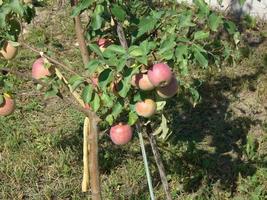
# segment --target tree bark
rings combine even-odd
[[[92,116],[89,118],[90,122],[90,127],[89,142],[90,150],[89,157],[89,161],[90,181],[92,197],[92,200],[101,200],[101,194],[99,170],[98,155],[98,129],[97,124],[98,122],[94,116]]]

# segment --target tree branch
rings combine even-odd
[[[156,140],[153,134],[151,125],[150,123],[145,127],[147,127],[147,131],[146,131],[148,136],[151,147],[156,163],[156,164],[158,168],[161,180],[166,196],[167,200],[172,200],[172,199],[168,183],[166,175],[165,168],[162,161],[160,153],[158,149]]]
[[[66,88],[66,90],[69,94],[71,96],[73,97],[75,101],[74,101],[69,100],[71,99],[64,97],[69,95],[63,95],[65,93],[61,90],[60,89],[59,95],[57,95],[60,99],[67,103],[71,104],[74,108],[81,112],[85,114],[85,116],[90,116],[94,115],[92,111],[89,110],[84,108],[84,106],[80,103],[82,102],[77,101],[77,99],[72,96],[74,95],[70,92],[68,87],[64,84]],[[31,76],[25,73],[9,68],[0,68],[0,70],[1,72],[14,74],[14,75],[19,77],[25,80],[29,80],[34,82],[35,83],[42,85],[44,87],[49,87],[49,85],[40,80],[32,78]],[[79,103],[77,104],[73,103],[76,101]]]
[[[81,22],[80,15],[79,15],[75,17],[74,20],[76,35],[78,42],[82,57],[84,65],[85,66],[87,65],[90,59],[89,58],[89,53],[87,48],[86,43],[83,32],[84,32],[82,26]]]
[[[76,72],[74,71],[64,64],[51,57],[47,56],[46,54],[42,53],[42,57],[46,58],[46,59],[55,64],[61,67],[61,68],[70,72],[73,74],[81,76]],[[39,50],[35,48],[34,48],[27,44],[23,42],[20,42],[21,45],[26,48],[40,55],[40,53],[43,52]]]

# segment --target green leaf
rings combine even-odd
[[[6,28],[6,16],[11,12],[11,8],[6,4],[1,7],[0,8],[0,27],[2,28]]]
[[[125,98],[127,95],[131,87],[130,83],[126,80],[123,80],[119,82],[118,87],[119,92],[118,93],[121,97]]]
[[[141,47],[137,46],[132,46],[129,48],[129,52],[130,56],[134,57],[143,56],[144,55],[144,51]]]
[[[151,31],[155,28],[155,26],[157,23],[158,19],[152,17],[152,16],[149,16],[145,17],[141,19],[139,24],[138,25],[138,32],[137,37],[139,37],[144,34]]]
[[[157,106],[157,111],[159,111],[163,110],[166,104],[166,101],[158,101],[156,102]]]
[[[113,74],[111,69],[106,69],[104,70],[100,73],[98,78],[99,80],[99,85],[101,89],[105,91],[106,87],[113,79]]]
[[[80,0],[78,4],[73,10],[71,16],[74,17],[78,15],[84,10],[88,8],[94,1],[95,0]]]
[[[4,100],[3,95],[0,95],[0,104],[1,106],[4,102]]]
[[[99,45],[93,44],[89,44],[90,49],[98,55],[98,56],[103,57],[103,55],[101,51],[98,46]]]
[[[91,59],[87,65],[86,66],[87,69],[90,74],[93,74],[96,70],[97,68],[103,65],[101,61],[98,59],[99,60],[95,59]]]
[[[162,41],[161,45],[157,54],[159,54],[163,60],[164,59],[168,60],[172,59],[172,58],[174,54],[174,48],[176,44],[175,40],[176,36],[172,35],[169,35],[166,39]]]
[[[180,29],[183,28],[195,26],[194,22],[193,24],[192,21],[192,11],[186,11],[184,12],[183,12],[179,15],[178,20],[179,20],[178,25]]]
[[[243,6],[246,1],[247,0],[238,0],[240,5]]]
[[[198,92],[195,88],[191,87],[189,89],[190,94],[191,93],[193,100],[193,104],[194,108],[197,103],[198,102],[200,101],[200,96]]]
[[[126,12],[124,11],[122,7],[117,4],[112,4],[112,6],[111,11],[114,16],[121,21],[124,21],[125,20]]]
[[[103,94],[102,92],[101,99],[103,101],[103,105],[105,105],[105,107],[111,108],[114,104],[113,100],[115,100],[113,98],[106,93],[104,92]]]
[[[199,13],[202,18],[203,16],[203,18],[209,14],[209,8],[207,3],[203,0],[195,0],[193,1],[194,3],[199,9],[198,13]]]
[[[134,112],[132,110],[129,114],[128,119],[128,124],[131,126],[135,124],[138,119],[138,115]]]
[[[186,76],[188,75],[188,60],[186,59],[184,59],[179,63],[179,67],[181,75]]]
[[[19,0],[10,0],[10,3],[8,5],[11,9],[12,11],[20,15],[21,16],[23,16],[24,10],[24,8],[22,4]]]
[[[144,56],[138,57],[136,59],[137,61],[143,64],[147,65],[148,64],[147,61],[147,57],[145,54]]]
[[[110,114],[108,115],[107,115],[105,119],[111,127],[112,123],[113,125],[114,120],[113,116],[114,115]]]
[[[50,89],[45,92],[44,98],[47,99],[47,98],[57,96],[58,92],[58,88],[54,86],[53,85]]]
[[[184,60],[182,59],[187,58],[188,54],[188,46],[186,45],[180,45],[176,47],[175,51],[175,55],[178,62]]]
[[[113,45],[108,46],[105,51],[109,51],[119,54],[126,54],[126,50],[121,46],[120,45],[116,45],[112,44]]]
[[[78,86],[84,82],[84,81],[83,77],[77,76],[79,75],[75,75],[73,76],[69,79],[69,83],[71,86],[71,90],[74,91]]]
[[[105,10],[103,5],[97,5],[92,16],[92,19],[91,26],[93,30],[97,30],[101,28],[103,20],[105,20],[100,16],[103,14],[104,10]]]
[[[118,60],[118,63],[120,64],[116,65],[116,68],[117,72],[121,72],[125,66],[127,61],[126,57],[122,57],[122,58]]]
[[[203,40],[208,38],[209,36],[209,32],[199,31],[198,31],[194,33],[194,40]]]
[[[227,20],[229,21],[225,21],[224,26],[226,30],[227,30],[229,34],[235,34],[233,33],[237,32],[237,28],[235,24],[231,21]]]
[[[162,120],[160,125],[156,131],[155,130],[154,135],[159,135],[159,138],[163,138],[161,139],[165,140],[170,136],[171,132],[170,133],[169,128],[168,126],[166,117],[163,114],[162,116]]]
[[[213,31],[217,31],[218,28],[222,22],[222,21],[221,17],[217,15],[214,13],[213,13],[209,16],[208,20],[208,24],[211,30]]]
[[[104,20],[101,16],[100,14],[96,14],[92,16],[92,19],[91,26],[93,30],[97,30],[101,28],[103,20]]]
[[[194,49],[194,52],[193,52],[195,59],[199,64],[205,68],[209,67],[208,66],[208,61],[204,55],[197,49]]]
[[[116,119],[122,111],[123,109],[123,103],[125,102],[121,101],[117,101],[113,107],[112,112],[113,117]]]
[[[123,74],[124,79],[119,82],[118,87],[118,93],[121,97],[125,98],[127,95],[131,87],[131,86],[130,82],[133,74],[137,73],[139,69],[137,68],[126,68],[126,69]]]
[[[90,106],[91,104],[93,109],[96,113],[99,109],[100,107],[100,99],[98,94],[96,93],[94,93],[94,97],[90,104]]]
[[[81,96],[83,100],[85,103],[89,103],[91,101],[93,94],[93,88],[91,84],[86,86],[85,86],[82,92]]]

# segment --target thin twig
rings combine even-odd
[[[65,92],[66,91],[70,93],[68,94],[73,97],[75,101],[71,101],[70,99],[65,97],[65,96],[69,96],[66,94],[67,95],[62,95],[65,93],[62,91],[64,90],[60,90],[57,96],[61,99],[67,103],[71,104],[74,108],[81,112],[85,114],[85,116],[91,116],[95,115],[93,112],[88,109],[84,108],[80,103],[79,101],[78,104],[74,103],[74,102],[78,100],[72,96],[74,95],[69,91],[68,85],[67,87],[64,83],[63,86],[64,84],[66,88]],[[49,85],[42,81],[37,79],[32,78],[31,76],[26,73],[21,72],[10,68],[0,68],[0,70],[3,74],[3,72],[8,73],[14,74],[14,75],[19,77],[25,80],[29,80],[34,82],[35,83],[42,85],[44,87],[49,87]],[[99,117],[98,119],[100,120]]]
[[[65,70],[69,71],[70,72],[75,75],[79,75],[80,76],[77,72],[74,71],[64,64],[51,57],[50,57],[45,54],[41,51],[23,42],[20,42],[21,45],[26,48],[38,54],[40,54],[42,52],[42,57],[43,57],[55,64],[59,66]]]
[[[74,19],[76,35],[78,42],[82,57],[84,65],[85,67],[89,62],[89,54],[86,43],[83,32],[83,30],[81,22],[80,15],[77,16],[76,15]]]
[[[162,184],[166,195],[166,199],[168,200],[172,200],[171,194],[170,191],[169,186],[166,175],[165,168],[162,161],[160,153],[158,149],[156,139],[154,137],[152,130],[151,124],[150,123],[146,125],[147,129],[147,133],[151,147],[156,163],[158,168]]]
[[[146,173],[149,189],[150,195],[151,200],[155,200],[154,192],[153,190],[152,179],[151,177],[149,168],[148,163],[147,156],[146,154],[144,142],[141,130],[140,124],[139,123],[141,122],[137,122],[136,126],[140,142],[140,143],[142,154],[143,159]]]

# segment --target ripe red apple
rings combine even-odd
[[[93,76],[91,80],[94,87],[97,87],[98,85],[99,80],[97,76]]]
[[[15,104],[14,98],[13,100],[9,95],[5,94],[4,95],[4,101],[0,106],[0,116],[7,116],[13,113],[15,109],[16,105]]]
[[[160,87],[165,86],[170,83],[172,77],[172,73],[170,68],[167,64],[161,63],[156,63],[158,64],[154,64],[148,71],[148,78],[152,84],[156,87]]]
[[[91,108],[90,104],[86,103],[84,105],[85,110],[86,109],[91,109]]]
[[[107,39],[103,38],[100,38],[98,41],[98,46],[101,47],[105,47],[107,43]]]
[[[136,103],[135,108],[138,115],[147,118],[151,117],[156,112],[157,108],[157,104],[151,99],[145,99],[144,101]]]
[[[156,90],[158,95],[163,98],[170,98],[172,97],[177,93],[178,89],[178,83],[177,79],[173,76],[170,83],[167,85],[166,86],[157,88],[157,90]]]
[[[146,74],[139,73],[141,74],[137,74],[132,77],[132,82],[131,84],[136,87],[140,88],[140,89],[145,91],[149,91],[154,89],[154,85],[152,84],[148,78],[148,75]]]
[[[98,41],[98,45],[101,51],[103,52],[106,48],[108,41],[108,40],[104,38],[100,38]]]
[[[112,127],[111,127],[110,131],[110,135],[112,142],[118,145],[123,145],[128,143],[132,138],[133,132],[131,126],[130,126],[127,124],[119,123],[119,124]]]
[[[4,46],[0,51],[0,52],[2,55],[6,60],[10,60],[14,58],[17,54],[17,48],[13,46],[10,42],[6,42],[4,45]]]
[[[32,70],[32,77],[36,79],[40,79],[46,77],[46,76],[50,76],[51,74],[48,68],[45,67],[45,62],[44,58],[39,58],[33,63]]]

